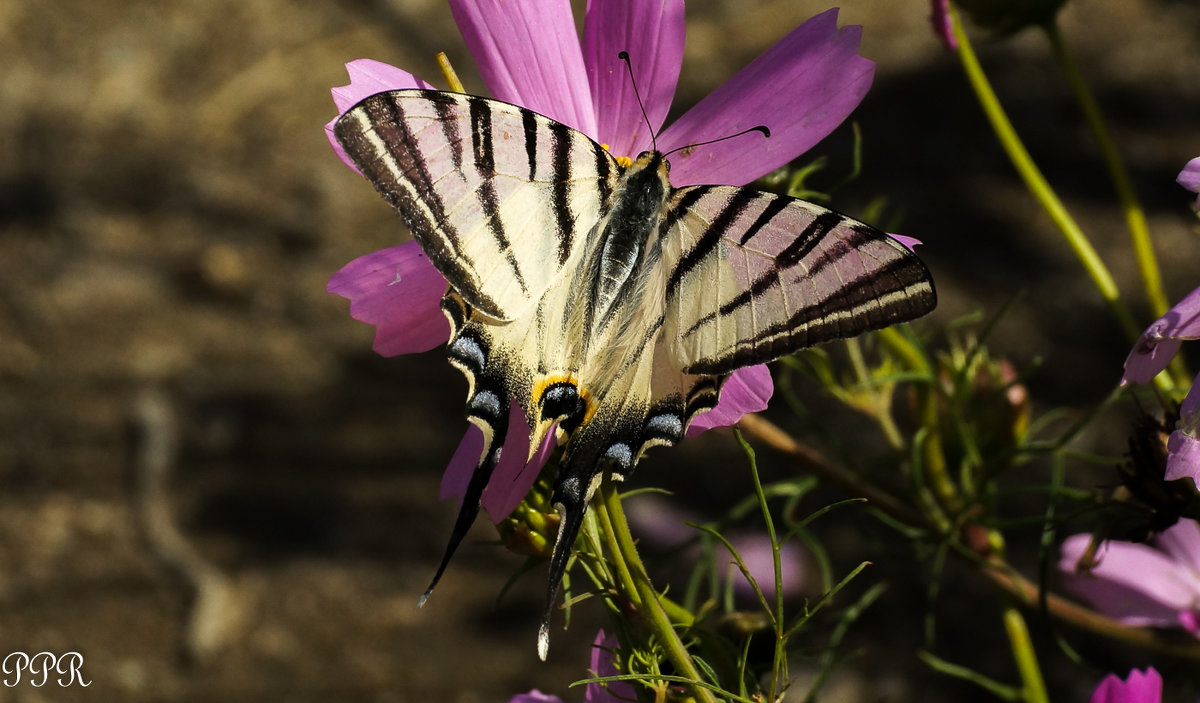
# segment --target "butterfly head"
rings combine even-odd
[[[628,171],[631,175],[636,172],[645,171],[656,175],[664,182],[669,182],[670,163],[661,152],[654,150],[648,150],[640,153],[633,161]]]

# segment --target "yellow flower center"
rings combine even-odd
[[[622,168],[628,168],[633,163],[633,159],[628,156],[614,156],[615,159]],[[606,151],[610,151],[609,145],[602,142],[601,147]]]

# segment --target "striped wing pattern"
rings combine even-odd
[[[335,133],[357,166],[401,216],[437,268],[474,309],[497,320],[516,320],[537,300],[580,246],[616,183],[619,169],[611,155],[584,135],[536,113],[502,102],[448,92],[413,90],[382,93],[367,98],[345,113],[335,126]]]
[[[669,244],[664,269],[671,271],[667,286],[668,312],[665,322],[673,362],[689,373],[726,374],[743,367],[770,361],[804,348],[913,319],[931,311],[937,301],[927,269],[917,257],[880,230],[814,204],[785,196],[729,186],[696,186],[677,190],[668,207],[667,222],[675,222],[665,239]]]
[[[447,356],[468,380],[467,418],[484,432],[485,446],[468,487],[441,564],[421,603],[429,596],[479,511],[480,499],[501,457],[512,402],[519,402],[529,424],[531,453],[551,431],[565,447],[555,477],[553,502],[562,519],[550,564],[546,604],[538,639],[539,655],[545,659],[552,607],[588,503],[605,468],[617,479],[628,476],[649,446],[676,444],[693,418],[716,405],[724,378],[738,368],[768,361],[802,348],[921,316],[935,306],[930,276],[921,261],[879,230],[810,203],[750,189],[721,186],[670,187],[663,155],[649,151],[625,168],[588,137],[529,110],[493,100],[436,91],[395,91],[371,96],[345,113],[334,133],[357,166],[394,207],[450,285],[441,305],[452,327]]]

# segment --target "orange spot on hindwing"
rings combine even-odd
[[[579,426],[589,421],[594,414],[596,409],[589,392],[580,386],[579,381],[569,374],[548,374],[537,379],[532,390],[533,406],[539,408],[539,423],[544,422],[550,423],[557,422],[560,428],[569,435]]]

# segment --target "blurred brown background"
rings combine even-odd
[[[301,2],[9,0],[0,4],[0,652],[82,651],[91,688],[0,687],[0,701],[85,700],[172,701],[262,700],[501,701],[534,687],[578,701],[566,684],[583,676],[599,608],[583,607],[568,632],[556,631],[549,664],[537,663],[533,643],[544,578],[538,569],[495,607],[495,596],[520,559],[479,543],[494,536],[480,525],[425,609],[416,610],[455,511],[436,499],[441,471],[461,436],[465,384],[437,352],[382,360],[370,351],[371,329],[348,318],[346,301],[324,293],[326,278],[352,258],[401,241],[401,227],[384,203],[331,154],[321,127],[334,113],[327,90],[346,81],[343,62],[370,56],[436,79],[433,53],[446,50],[471,89],[483,90],[444,4],[435,0]],[[855,117],[863,127],[865,172],[834,204],[851,215],[882,194],[908,234],[921,238],[941,296],[940,323],[1026,295],[1006,318],[992,346],[1023,364],[1042,359],[1033,394],[1046,405],[1094,403],[1110,390],[1128,348],[1074,259],[1026,194],[986,128],[956,63],[929,31],[925,1],[847,0],[840,22],[865,25],[862,53],[879,63],[874,88]],[[1189,0],[1072,0],[1064,14],[1064,31],[1109,117],[1147,208],[1173,300],[1200,283],[1195,222],[1174,176],[1200,149],[1200,6]],[[1101,250],[1125,290],[1138,291],[1122,219],[1096,153],[1040,35],[1030,32],[1004,42],[980,41],[986,64],[1033,153]],[[676,106],[685,108],[826,3],[812,0],[695,1],[689,5],[687,56]],[[920,582],[881,607],[909,611],[884,626],[863,625],[861,644],[891,664],[866,676],[852,664],[839,675],[828,700],[930,700],[946,680],[925,675],[910,654],[920,643]],[[729,439],[718,435],[658,453],[642,464],[641,483],[704,493],[698,458],[729,479],[745,467]],[[849,136],[844,128],[815,151],[830,156],[833,181],[848,169]],[[849,564],[880,555],[847,553]]]

